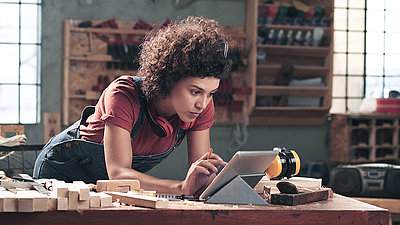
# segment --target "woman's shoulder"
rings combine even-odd
[[[135,77],[127,75],[123,75],[117,78],[113,81],[111,83],[109,86],[109,89],[126,92],[132,92],[132,94],[136,95],[137,91],[137,89]]]

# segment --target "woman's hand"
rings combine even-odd
[[[206,153],[199,159],[192,164],[189,169],[186,178],[182,183],[182,188],[183,194],[189,196],[198,193],[203,190],[211,183],[212,179],[209,179],[209,177],[215,174],[220,166],[225,166],[227,163],[222,160],[218,155],[213,153],[208,157],[209,153]]]

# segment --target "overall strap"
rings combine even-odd
[[[145,114],[144,109],[145,111],[144,104],[145,106],[147,102],[146,98],[145,98],[141,88],[143,81],[144,78],[142,77],[132,76],[133,79],[135,83],[139,99],[140,106],[138,118],[133,127],[131,131],[131,139],[133,139],[139,131],[144,123],[145,119]]]

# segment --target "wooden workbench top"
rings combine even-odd
[[[293,206],[284,206],[271,204],[266,206],[252,205],[205,204],[201,202],[171,201],[167,209],[153,209],[130,206],[126,206],[72,211],[52,211],[40,213],[0,213],[0,221],[7,225],[20,224],[28,225],[33,224],[38,224],[42,225],[51,224],[63,225],[92,224],[116,224],[120,225],[131,224],[246,224],[345,224],[388,224],[389,218],[389,214],[387,210],[343,196],[335,194],[333,198],[328,200],[301,205]]]

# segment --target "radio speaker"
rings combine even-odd
[[[344,169],[335,169],[332,171],[331,186],[332,188],[335,192],[350,195],[356,195],[360,193],[361,193],[362,189],[361,176],[358,170],[354,168],[348,168]]]
[[[385,192],[390,193],[388,194],[393,195],[400,196],[400,169],[389,169],[386,174],[385,181]]]
[[[329,185],[335,193],[342,194],[346,196],[385,197],[400,197],[400,166],[381,163],[367,163],[367,164],[339,166],[333,169],[330,174],[330,183]]]

